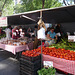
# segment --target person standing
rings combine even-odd
[[[2,30],[0,26],[0,36],[2,34]]]
[[[11,39],[11,34],[12,30],[11,32],[11,26],[7,26],[7,28],[5,30],[6,35],[6,39],[9,39],[7,40]]]
[[[17,32],[18,28],[16,25],[13,30],[12,28],[12,38],[14,39],[18,39],[18,30]]]
[[[33,49],[35,49],[38,48],[38,46],[40,46],[41,45],[41,37],[40,38],[38,36],[42,35],[45,38],[45,36],[44,36],[44,31],[46,31],[46,28],[45,25],[43,21],[41,21],[41,18],[38,23],[37,37],[35,37],[35,40],[33,45]],[[43,33],[41,33],[39,34],[39,32],[43,32]],[[44,42],[44,40],[42,40]],[[39,34],[39,35],[38,34]]]
[[[21,39],[22,38],[25,37],[25,28],[23,28],[20,34]]]
[[[34,32],[34,36],[37,37],[38,26],[36,24]]]
[[[57,41],[57,36],[55,32],[54,33],[54,28],[53,26],[47,34],[47,40],[49,40],[45,42],[46,44],[51,45],[55,43],[54,39],[56,38]]]
[[[30,27],[29,27],[27,31],[27,33],[31,32],[32,31]]]
[[[56,29],[54,30],[58,38],[58,41],[57,39],[56,43],[60,42],[61,38],[61,33],[60,24],[56,24],[58,25],[54,28]]]
[[[49,31],[50,31],[50,27],[48,27],[46,32],[45,33],[46,36]]]

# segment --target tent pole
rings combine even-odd
[[[41,69],[43,67],[43,63],[42,56],[42,38],[41,40]]]
[[[42,53],[42,38],[41,40],[41,68],[43,68],[43,64]],[[40,11],[40,17],[42,23],[42,11]]]
[[[40,18],[42,22],[42,11],[40,11]]]

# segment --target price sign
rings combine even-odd
[[[0,17],[0,27],[7,26],[7,17]]]
[[[51,61],[43,61],[44,67],[53,67],[53,62]]]
[[[45,29],[43,27],[39,30],[38,30],[37,34],[37,38],[40,39],[45,39],[46,38],[45,35]]]
[[[75,42],[75,36],[73,35],[74,36],[69,35],[68,37],[68,41],[71,42]]]

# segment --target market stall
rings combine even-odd
[[[20,52],[24,50],[29,50],[33,49],[33,40],[31,43],[31,41],[27,43],[26,40],[2,40],[4,41],[0,40],[0,48],[1,48],[10,52],[14,54],[14,55],[18,52]]]
[[[43,55],[43,64],[45,60],[46,62],[47,60],[47,63],[52,62],[53,62],[53,67],[60,70],[60,71],[67,72],[65,73],[69,74],[67,73],[75,75],[75,52],[73,51],[63,49],[59,48],[57,49],[55,48],[43,47],[42,51]],[[38,48],[30,51],[22,52],[22,56],[24,57],[20,57],[25,59],[23,60],[27,60],[28,59],[29,60],[31,58],[35,58],[35,59],[39,57],[37,56],[39,56],[41,52],[41,48]],[[61,53],[60,54],[60,52],[61,52]],[[36,63],[36,60],[35,61]],[[48,61],[49,61],[50,62],[48,62]],[[49,64],[48,65],[49,67]]]
[[[29,50],[32,49],[31,47],[33,47],[33,43],[30,43],[26,45],[21,45],[21,46],[5,45],[5,44],[0,44],[0,48],[2,48],[2,49],[10,52],[14,54],[16,54],[17,52],[20,52],[24,50]],[[30,46],[32,46],[30,47]]]
[[[31,23],[36,24],[37,20],[38,22],[38,17],[40,17],[40,11],[42,11],[43,18],[42,16],[42,18],[45,23],[51,23],[55,24],[56,23],[60,23],[64,29],[70,28],[69,27],[68,25],[64,27],[63,25],[64,23],[75,22],[75,11],[74,13],[75,9],[75,5],[71,6],[63,7],[60,8],[50,9],[44,9],[36,11],[24,13],[19,14],[10,16],[8,16],[8,23],[11,25],[18,25],[16,24],[20,25],[23,24],[23,25]],[[70,73],[75,75],[75,67],[74,69],[75,65],[75,52],[70,50],[69,50],[69,47],[62,46],[61,48],[61,45],[63,43],[59,42],[62,43],[60,44],[59,44],[57,49],[55,48],[53,49],[52,47],[51,50],[48,46],[48,48],[45,47],[43,51],[43,48],[41,52],[41,49],[37,48],[39,49],[35,49],[30,51],[22,52],[22,54],[24,57],[28,57],[24,60],[26,61],[24,62],[28,64],[30,61],[28,61],[28,63],[27,62],[27,58],[31,59],[35,58],[39,58],[37,57],[41,54],[39,53],[43,53],[43,61],[52,61],[53,63],[53,67],[54,67],[60,70],[65,71],[65,72]],[[21,46],[20,44],[18,47],[18,45],[14,43],[14,46],[11,46],[11,44],[9,45],[5,45],[1,43],[0,46],[1,44],[0,48],[1,46],[2,48],[11,52],[15,54],[17,54],[15,53],[23,50],[30,50],[29,47],[29,46],[32,47],[30,44],[26,44]],[[66,32],[68,31],[63,30]],[[73,31],[75,30],[73,29],[72,29]],[[68,48],[67,50],[66,47],[67,47]],[[35,62],[37,61],[35,60],[34,60]],[[42,62],[41,60],[40,64]],[[40,68],[36,69],[39,70],[39,69]],[[65,42],[64,40],[64,42],[63,45]],[[32,67],[31,65],[31,67],[30,70]],[[24,69],[23,67],[22,69]]]

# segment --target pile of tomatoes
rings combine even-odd
[[[42,49],[42,53],[46,55],[54,56],[54,57],[67,59],[68,60],[75,60],[75,52],[70,50],[67,50],[59,48],[58,49],[54,48],[44,47]],[[37,52],[41,53],[41,48],[35,49],[37,50],[34,49],[35,52]]]
[[[58,49],[54,48],[44,47],[42,49],[42,53],[46,55],[48,55],[59,58],[63,58],[67,60],[75,60],[75,52],[70,50],[67,50],[59,48]],[[41,53],[41,48],[38,48],[30,51],[28,51],[22,52],[22,55],[33,57],[40,55],[38,54]]]
[[[30,51],[21,52],[23,53],[21,54],[29,57],[35,57],[40,55],[40,54],[35,52],[32,50]]]

